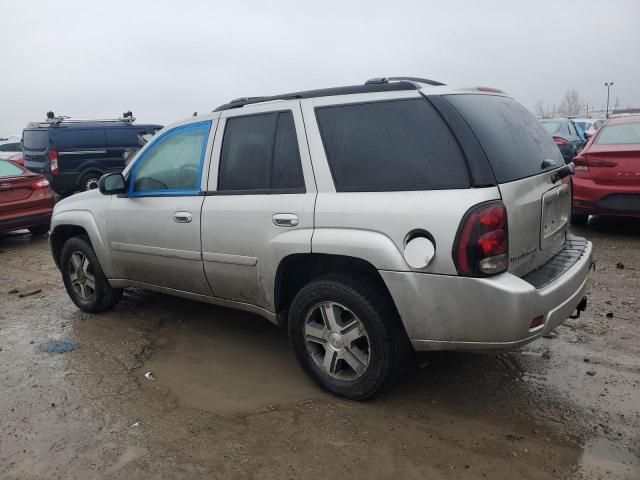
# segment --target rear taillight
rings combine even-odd
[[[30,187],[34,190],[41,190],[46,189],[49,187],[49,183],[46,179],[42,178],[33,182]]]
[[[565,139],[561,137],[553,137],[554,142],[558,145],[567,145],[568,143],[569,142]]]
[[[471,276],[482,276],[493,275],[505,271],[508,266],[508,234],[506,209],[502,202],[491,202],[474,207],[466,213],[460,225],[454,246],[453,253],[454,262],[460,275]]]
[[[58,151],[56,150],[51,150],[49,153],[50,165],[50,169],[52,174],[57,174],[59,173],[58,160]]]
[[[617,163],[612,161],[601,159],[595,159],[580,155],[573,159],[574,166],[576,171],[588,171],[590,167],[603,167],[605,168],[614,167],[618,165]]]

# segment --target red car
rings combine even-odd
[[[14,163],[4,160],[0,160],[0,232],[4,232],[26,228],[33,234],[47,234],[54,205],[54,198],[48,182],[43,176],[33,173]]]
[[[8,158],[8,160],[19,165],[23,167],[25,166],[25,161],[23,153],[19,153]]]
[[[582,151],[574,158],[575,172],[572,178],[573,190],[572,224],[585,224],[589,214],[640,217],[640,115],[611,119],[592,136]]]

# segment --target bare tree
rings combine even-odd
[[[569,89],[565,94],[562,99],[560,104],[559,111],[562,115],[569,116],[573,116],[578,115],[581,110],[583,106],[583,101],[578,92],[573,89]]]
[[[538,100],[534,106],[534,111],[535,115],[541,118],[545,118],[546,116],[546,111],[543,100]]]

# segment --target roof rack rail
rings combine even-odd
[[[136,120],[131,111],[124,112],[121,117],[110,119],[74,119],[68,116],[56,116],[53,111],[48,111],[46,114],[46,120],[43,122],[30,122],[27,126],[34,127],[39,127],[58,126],[62,124],[96,123],[115,122],[128,124],[132,123]]]
[[[432,86],[442,86],[446,84],[440,82],[428,79],[417,77],[398,76],[396,77],[379,77],[370,79],[365,82],[365,85],[380,84],[384,84],[389,83],[393,81],[409,81],[409,82],[425,84]]]
[[[321,97],[353,94],[392,91],[415,90],[420,88],[415,82],[401,81],[391,83],[385,82],[338,87],[295,92],[271,96],[251,97],[243,97],[235,99],[214,109],[214,112],[237,108],[252,104],[278,100],[289,100]]]

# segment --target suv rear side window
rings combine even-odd
[[[542,162],[547,159],[552,160],[555,165],[548,168],[556,168],[564,163],[561,153],[548,132],[549,127],[543,127],[528,110],[511,98],[484,94],[457,94],[444,96],[466,120],[474,132],[485,152],[494,171],[495,177],[500,184],[513,181],[542,173]]]
[[[324,107],[316,108],[316,114],[325,149],[337,191],[398,191],[461,188],[470,188],[469,176],[462,152],[454,136],[435,109],[425,99],[410,99]]]
[[[304,191],[304,181],[302,173],[298,146],[292,112],[275,112],[264,114],[227,118],[220,161],[218,191],[268,191],[297,192]]]

